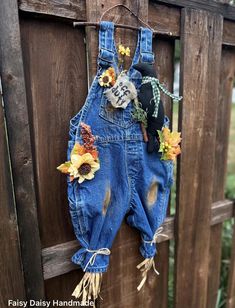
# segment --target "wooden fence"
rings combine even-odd
[[[85,0],[6,0],[0,2],[0,44],[2,91],[4,105],[0,109],[0,168],[1,260],[1,290],[0,307],[7,307],[7,299],[51,299],[71,300],[71,292],[82,276],[83,272],[70,262],[70,257],[79,245],[74,236],[68,211],[65,178],[56,171],[56,166],[66,158],[69,119],[76,114],[83,104],[87,93],[87,80],[91,81],[96,71],[97,43],[97,30],[93,28],[73,28],[72,21],[98,21],[102,12],[119,1]],[[139,233],[124,224],[118,234],[113,247],[109,269],[104,278],[102,292],[103,301],[98,304],[103,308],[132,307],[168,308],[169,240],[175,240],[174,285],[174,308],[215,308],[220,276],[221,250],[221,234],[223,222],[234,216],[234,202],[224,198],[224,194],[232,88],[235,71],[235,7],[210,0],[175,1],[171,0],[150,1],[144,0],[122,1],[158,32],[154,39],[154,50],[156,57],[156,66],[161,80],[172,91],[173,83],[175,39],[180,39],[181,49],[180,59],[181,63],[180,84],[183,101],[180,105],[179,116],[179,129],[183,132],[182,153],[177,168],[177,199],[175,216],[169,215],[164,224],[164,231],[170,237],[158,244],[159,250],[156,261],[160,277],[151,276],[148,283],[139,294],[135,289],[140,278],[135,265],[142,260],[138,251]],[[227,308],[235,308],[235,239],[234,235],[228,289]],[[106,19],[133,25],[138,23],[134,17],[118,8],[106,15]],[[134,49],[136,42],[136,33],[129,30],[124,31],[119,29],[115,38]],[[172,105],[168,97],[163,97],[168,116],[172,119]]]

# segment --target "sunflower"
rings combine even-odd
[[[69,167],[68,171],[72,176],[75,175],[74,178],[79,178],[78,182],[81,183],[85,180],[90,180],[94,178],[94,174],[100,167],[100,165],[98,161],[96,161],[90,153],[86,153],[82,155],[76,155],[78,154],[71,155],[71,159],[72,169],[71,168],[72,174],[70,173],[70,169]],[[77,169],[77,173],[73,171],[75,167]]]
[[[114,85],[116,77],[115,79],[115,73],[114,68],[111,67],[109,68],[105,71],[102,74],[99,78],[99,83],[100,85],[105,87],[112,86]]]
[[[181,133],[175,132],[170,132],[169,128],[165,127],[161,130],[163,131],[158,131],[158,133],[160,141],[160,145],[159,152],[162,152],[162,156],[161,159],[164,160],[175,160],[176,156],[180,154],[181,152],[180,146],[179,144],[181,141],[181,136],[180,138]]]
[[[85,148],[84,146],[77,143],[76,142],[71,152],[71,160],[64,163],[57,167],[57,170],[70,176],[70,181],[72,181],[76,178],[79,178],[78,182],[81,183],[85,180],[90,180],[94,178],[94,174],[100,167],[100,165],[98,157],[98,153],[97,149],[93,147],[89,152]]]

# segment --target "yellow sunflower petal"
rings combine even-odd
[[[85,154],[81,156],[83,161],[82,163],[86,163],[85,162],[87,163],[95,161],[94,160],[93,155],[92,157],[91,153],[85,153]]]
[[[83,156],[87,154],[82,155],[74,154],[75,155],[71,155],[71,161],[73,165],[77,168],[79,168],[83,162]]]
[[[79,173],[78,175],[78,169],[73,165],[71,165],[68,170],[68,171],[70,175],[71,176],[75,178],[78,177]]]
[[[80,185],[83,181],[84,183],[85,178],[83,176],[79,176],[78,182]]]
[[[89,174],[83,175],[83,176],[85,179],[90,180],[94,178],[94,173],[90,172]]]
[[[96,171],[100,169],[100,164],[94,161],[95,162],[90,163],[92,170],[93,171],[95,172]]]

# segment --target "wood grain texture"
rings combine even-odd
[[[78,267],[71,262],[71,257],[76,250],[79,249],[79,243],[75,240],[42,249],[43,268],[44,278],[46,280],[63,274],[72,271]],[[215,226],[222,223],[227,219],[231,218],[234,214],[235,206],[233,202],[229,200],[224,200],[213,203],[211,214],[211,221],[210,223],[211,227]],[[165,248],[163,248],[164,242],[174,239],[174,216],[168,216],[163,224],[163,233],[169,237],[167,238],[160,238],[157,243],[162,245],[158,245],[159,254],[156,259],[157,265],[161,267],[166,266],[166,260],[163,261],[161,257]],[[161,275],[162,277],[163,270],[161,270]],[[169,244],[164,245],[166,246]]]
[[[224,58],[227,57],[227,59],[223,61],[225,61],[225,70],[227,69],[228,74],[226,79],[224,83],[227,90],[226,94],[225,95],[226,102],[225,107],[227,104],[228,119],[228,121],[227,126],[230,123],[229,118],[230,120],[231,104],[228,103],[231,102],[231,90],[234,78],[235,78],[235,50],[231,48],[232,49],[227,49],[223,51],[224,55]],[[227,299],[226,308],[231,308],[235,307],[235,226],[234,224],[233,231],[233,238],[231,250],[231,255],[229,271],[229,278],[228,282]],[[235,212],[234,210],[233,217],[235,217]],[[227,147],[226,152],[225,156],[227,153]]]
[[[36,13],[54,16],[66,18],[66,19],[79,20],[81,21],[86,20],[85,1],[86,0],[19,0],[19,8],[20,10],[32,13]]]
[[[205,1],[203,0],[189,0],[191,1],[185,0],[151,0],[154,2],[159,2],[179,7],[185,8],[189,8],[199,10],[204,10],[213,13],[222,15],[225,19],[235,20],[235,7],[232,5],[227,4],[229,3],[223,3],[218,1],[210,0]]]
[[[85,48],[83,40],[84,36],[82,29],[76,31],[65,24],[57,22],[51,22],[29,19],[25,19],[21,21],[22,44],[23,48],[27,91],[28,105],[31,122],[30,125],[33,143],[34,162],[36,177],[36,185],[41,241],[42,248],[57,244],[74,239],[74,235],[71,224],[69,215],[66,186],[66,179],[63,174],[59,173],[56,169],[58,165],[66,160],[66,151],[69,134],[69,120],[79,111],[85,100],[87,91],[87,81],[85,57]]]
[[[180,105],[180,112],[179,125],[182,132],[182,154],[180,158],[179,173],[176,219],[176,249],[175,272],[175,307],[206,308],[207,300],[207,280],[209,260],[210,220],[210,214],[212,202],[213,172],[214,160],[211,154],[214,153],[216,136],[216,111],[218,95],[222,36],[222,16],[216,15],[203,11],[187,9],[182,9],[181,45],[181,92],[183,96],[183,101]],[[182,290],[190,290],[190,292],[182,292]]]
[[[17,223],[17,218],[11,174],[9,155],[7,141],[7,136],[4,118],[4,111],[2,103],[1,91],[0,93],[0,171],[1,169],[0,178],[0,214],[1,218],[0,231],[1,236],[0,247],[0,269],[1,273],[0,278],[0,283],[1,287],[0,294],[0,307],[8,307],[8,299],[18,298],[25,301],[24,279],[20,255],[20,250],[19,235]],[[0,91],[1,89],[1,79],[0,81]]]
[[[62,18],[66,21],[70,22],[72,20],[87,21],[87,18],[95,22],[96,18],[92,18],[97,12],[92,13],[92,8],[86,12],[86,4],[85,0],[61,1],[54,1],[45,0],[41,1],[37,0],[19,0],[19,9],[24,12],[40,14],[41,15],[47,15]],[[157,3],[154,1],[149,1],[149,13],[148,20],[151,27],[155,30],[157,34],[172,38],[180,36],[180,8],[176,6],[171,6],[161,3]],[[232,21],[224,20],[223,43],[225,45],[235,46],[235,23]],[[97,33],[95,29],[87,30],[94,34]],[[112,19],[115,20],[116,16],[111,12]],[[181,8],[184,5],[180,5]],[[188,3],[189,7],[190,3]]]
[[[164,84],[169,91],[173,92],[174,68],[174,41],[155,37],[153,41],[153,51],[155,55],[155,66],[160,82]],[[168,308],[168,296],[169,256],[169,242],[167,241],[158,246],[158,251],[157,255],[155,259],[160,276],[156,278],[156,284],[155,288],[157,291],[155,296],[156,298],[156,303],[154,307],[159,308]],[[169,97],[165,95],[161,95],[166,115],[169,117],[172,127],[172,101]],[[169,204],[167,212],[170,216],[170,199]],[[149,11],[152,11],[150,7],[149,6]]]
[[[75,241],[71,241],[61,244],[55,245],[51,247],[45,248],[42,251],[43,267],[44,279],[46,280],[55,277],[71,271],[78,268],[78,266],[71,261],[71,256],[78,250],[80,246],[77,240],[73,240]]]
[[[168,33],[168,36],[173,37],[175,38],[180,36],[180,9],[175,7],[171,7],[150,1],[149,4],[149,12],[148,21],[150,26],[156,31],[160,34],[162,29],[163,34],[164,33]]]
[[[8,134],[14,188],[19,229],[21,241],[21,252],[24,274],[26,297],[32,299],[39,299],[44,297],[44,291],[42,270],[41,257],[41,250],[38,225],[37,212],[34,183],[34,179],[32,159],[30,134],[28,112],[26,100],[25,87],[20,35],[18,12],[18,5],[16,0],[4,1],[0,3],[0,55],[1,61],[0,74],[2,78],[3,97],[5,106],[5,111]]]
[[[65,176],[57,171],[56,167],[66,160],[66,152],[69,135],[69,121],[80,109],[84,103],[87,92],[87,81],[84,39],[84,33],[82,29],[74,29],[65,23],[50,21],[42,21],[33,19],[21,19],[21,35],[23,48],[28,104],[30,119],[30,126],[33,143],[33,159],[36,177],[36,185],[41,241],[42,248],[76,239],[75,238],[69,215]],[[75,272],[64,277],[62,276],[57,279],[49,279],[45,284],[47,300],[51,300],[57,291],[57,298],[70,299],[75,283],[71,283],[82,276]],[[65,277],[70,277],[70,284]]]
[[[221,60],[220,81],[219,96],[217,108],[216,142],[214,166],[215,173],[213,182],[213,201],[215,202],[224,198],[227,164],[227,159],[229,139],[230,120],[233,82],[235,75],[235,53],[233,49],[223,48]],[[222,224],[217,224],[211,229],[210,240],[210,260],[208,280],[207,308],[214,308],[216,305],[217,296],[220,279],[220,271],[222,244]]]
[[[229,271],[229,279],[228,284],[227,299],[226,308],[234,308],[235,306],[235,226],[234,224],[233,233],[232,249]],[[235,217],[235,213],[234,211],[234,215]]]
[[[226,20],[224,20],[223,31],[223,44],[233,46],[235,46],[235,22],[230,21]]]

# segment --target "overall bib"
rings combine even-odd
[[[68,192],[69,208],[75,233],[81,247],[72,257],[73,262],[80,265],[83,270],[88,273],[100,274],[106,271],[108,266],[112,243],[120,227],[124,217],[129,225],[139,230],[141,238],[140,252],[144,258],[153,262],[153,258],[156,252],[156,236],[166,216],[170,190],[173,180],[173,162],[161,160],[161,154],[156,152],[148,154],[140,126],[132,117],[133,103],[129,103],[126,109],[112,109],[104,94],[105,88],[100,86],[99,77],[107,68],[113,67],[117,73],[118,67],[118,55],[114,40],[114,24],[110,22],[101,22],[99,33],[98,71],[91,86],[85,103],[80,111],[70,122],[70,137],[68,145],[67,157],[70,161],[71,152],[76,142],[82,144],[80,123],[84,123],[90,126],[95,139],[95,144],[99,153],[100,167],[92,180],[87,180],[79,184],[76,180],[72,181],[68,180]],[[141,74],[132,67],[139,62],[154,63],[154,57],[152,50],[152,31],[147,28],[140,28],[138,35],[138,40],[132,64],[127,73],[130,79],[138,89],[141,83]],[[90,278],[99,290],[100,287],[100,275]],[[82,293],[81,286],[73,295],[77,297]],[[164,125],[168,127],[169,121],[166,116]],[[97,297],[98,291],[92,295]]]

